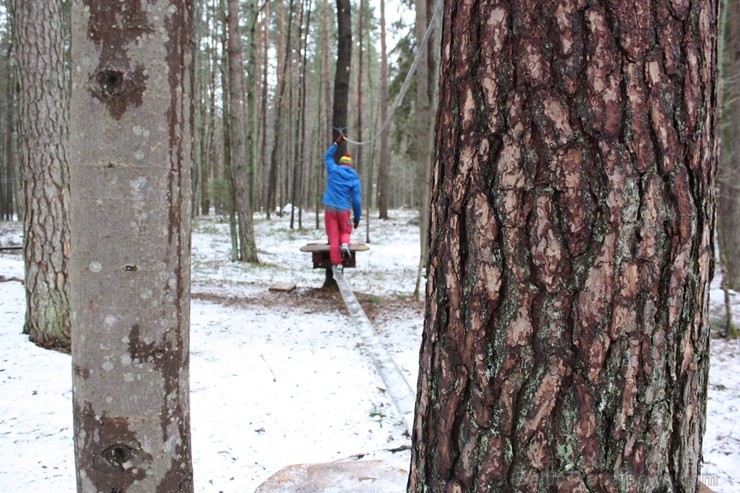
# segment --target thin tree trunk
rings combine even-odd
[[[239,260],[238,222],[236,216],[235,186],[233,178],[232,161],[231,153],[232,149],[231,140],[232,136],[230,112],[230,101],[231,91],[229,87],[230,82],[227,75],[229,62],[228,57],[228,35],[227,8],[224,0],[219,0],[219,16],[222,21],[221,39],[222,53],[220,67],[223,107],[222,115],[223,137],[223,158],[224,174],[227,185],[227,203],[229,218],[229,224],[231,244],[231,261],[235,262]]]
[[[356,131],[351,133],[356,133],[358,142],[363,142],[363,92],[364,50],[363,37],[364,31],[363,27],[364,7],[365,5],[364,0],[360,0],[358,20],[358,61],[357,84],[357,102],[356,106],[357,118],[357,126]],[[364,146],[358,146],[353,157],[353,165],[358,174],[362,177],[363,165],[363,150]]]
[[[303,165],[300,155],[300,148],[302,139],[301,134],[304,123],[303,119],[304,111],[303,104],[305,103],[303,96],[305,92],[305,80],[303,77],[305,65],[303,55],[306,49],[304,42],[303,27],[304,17],[306,10],[306,0],[302,0],[301,5],[297,35],[298,45],[296,61],[300,60],[300,66],[294,67],[291,73],[298,72],[298,82],[293,85],[291,93],[296,92],[297,108],[291,110],[291,114],[296,115],[295,122],[295,129],[293,145],[294,147],[294,159],[287,161],[292,163],[291,170],[292,174],[290,200],[291,205],[290,218],[290,229],[294,229],[295,225],[295,214],[299,193],[300,180],[299,175]]]
[[[716,79],[717,1],[690,1],[679,3],[591,2],[582,9],[571,2],[544,3],[532,1],[489,4],[463,0],[445,6],[431,214],[429,276],[408,492],[658,492],[694,492],[697,488],[707,392],[709,333],[708,300],[713,253],[714,179],[717,164]]]
[[[245,95],[244,90],[244,77],[242,51],[242,43],[239,25],[239,0],[228,0],[228,44],[229,104],[228,108],[230,139],[230,167],[233,173],[234,195],[234,206],[238,223],[239,249],[239,260],[256,264],[258,260],[253,227],[253,219],[250,196],[248,167],[251,165],[247,162],[249,154],[246,139],[247,122],[245,122],[247,113],[244,107]]]
[[[376,146],[374,143],[370,148],[370,154],[368,157],[364,182],[365,184],[365,202],[363,206],[366,211],[364,220],[365,232],[365,243],[371,243],[370,228],[371,230],[371,216],[370,212],[372,208],[373,182],[374,174],[375,150]],[[368,93],[372,95],[374,92],[372,82],[372,77],[368,74],[367,84],[368,88]],[[375,112],[375,117],[371,112],[371,121],[370,128],[377,128],[378,124],[373,124],[373,121],[377,119],[378,112]],[[368,42],[367,56],[368,70],[371,66],[370,55],[371,50]],[[377,107],[371,103],[371,108]]]
[[[191,215],[196,218],[200,211],[198,198],[201,193],[205,164],[207,160],[207,126],[208,122],[207,105],[208,72],[206,68],[206,55],[202,47],[202,43],[208,29],[207,20],[204,20],[204,1],[195,3],[195,13],[194,22],[195,26],[196,48],[193,53],[195,70],[194,119],[196,123],[196,129],[193,134],[193,155],[192,188]]]
[[[263,173],[263,191],[262,196],[265,201],[266,213],[268,220],[270,217],[271,209],[268,194],[269,184],[270,165],[267,161],[267,139],[268,121],[267,116],[269,61],[269,53],[270,49],[269,36],[269,21],[270,17],[269,8],[269,2],[265,3],[265,21],[263,35],[263,47],[264,54],[263,63],[261,108],[262,134],[260,148],[260,167]]]
[[[13,102],[10,77],[11,69],[11,49],[12,43],[3,34],[0,38],[0,48],[4,48],[7,42],[8,49],[3,50],[3,56],[0,60],[0,71],[3,75],[0,78],[0,83],[2,83],[2,90],[3,100],[0,100],[0,157],[3,157],[0,161],[0,221],[7,221],[11,220],[13,214],[12,205],[12,199],[9,163],[9,153],[6,151],[11,148],[12,139],[10,135],[11,127],[9,116]]]
[[[256,165],[257,161],[256,144],[256,136],[258,135],[257,124],[257,106],[256,102],[257,80],[257,31],[258,17],[257,0],[249,0],[248,7],[248,17],[247,21],[249,28],[246,89],[247,97],[247,124],[246,147],[248,166],[248,183],[250,211],[254,211],[257,203],[255,194],[256,184]]]
[[[339,135],[339,129],[346,129],[348,120],[348,106],[352,47],[351,6],[349,0],[336,0],[337,10],[337,24],[338,28],[337,35],[338,39],[336,68],[335,72],[333,105],[332,124],[333,130],[332,139],[336,139]],[[345,152],[346,144],[342,143],[336,155],[340,155]]]
[[[300,125],[299,146],[296,160],[300,166],[300,172],[298,176],[298,203],[299,207],[298,214],[298,227],[302,230],[302,214],[304,206],[308,202],[304,200],[305,176],[305,171],[307,167],[305,158],[306,136],[306,114],[307,94],[306,79],[307,81],[308,47],[308,40],[313,4],[313,0],[308,0],[306,27],[304,31],[300,82],[299,86],[300,90],[300,110],[299,119]]]
[[[217,161],[216,142],[217,112],[215,99],[216,95],[216,78],[218,61],[216,51],[216,47],[218,43],[218,36],[216,8],[216,1],[207,7],[207,24],[210,34],[208,45],[208,117],[205,141],[206,149],[204,153],[203,174],[201,178],[201,195],[200,200],[201,214],[206,215],[210,214],[211,200],[211,186],[213,175],[214,165]]]
[[[15,108],[16,104],[14,71],[12,67],[13,52],[12,43],[9,39],[6,55],[5,64],[7,68],[5,80],[6,84],[4,90],[6,104],[5,113],[5,122],[3,131],[4,139],[3,153],[5,170],[4,181],[0,186],[4,188],[5,203],[3,220],[12,221],[17,217],[22,217],[18,209],[17,180],[17,162],[16,158],[17,148],[15,144],[17,142],[16,133]]]
[[[332,93],[330,70],[330,58],[329,35],[330,31],[329,16],[331,10],[329,0],[324,1],[324,14],[322,18],[322,83],[325,120],[322,121],[324,130],[323,137],[320,141],[322,148],[319,152],[320,156],[327,143],[332,137],[332,120],[333,116]],[[322,184],[325,180],[325,166],[319,163],[316,178],[316,229],[320,229],[321,202]]]
[[[72,353],[75,452],[78,493],[118,492],[193,492],[189,407],[190,226],[193,58],[193,3],[182,0],[154,0],[145,3],[98,0],[75,1],[73,5],[73,40],[74,80],[71,109],[72,150],[71,154],[72,240],[71,280],[74,323]]]
[[[725,288],[740,291],[740,1],[727,1],[724,54],[723,113],[723,150],[718,179],[718,236],[723,268],[723,284]]]
[[[380,28],[381,58],[380,79],[381,83],[380,92],[380,121],[385,122],[388,115],[388,64],[387,41],[385,9],[385,0],[380,0]],[[378,175],[378,197],[379,219],[384,220],[388,220],[388,178],[389,156],[389,141],[388,132],[382,132],[380,143],[380,151]]]
[[[69,176],[67,152],[68,134],[68,94],[64,71],[64,42],[61,3],[50,0],[28,1],[12,0],[10,4],[13,17],[13,32],[16,51],[18,94],[18,134],[21,182],[24,204],[23,218],[26,304],[26,317],[24,331],[38,346],[70,351],[71,336],[68,291],[70,241],[69,224]]]
[[[415,146],[417,157],[417,189],[419,208],[420,238],[420,253],[414,297],[421,298],[421,288],[424,271],[428,255],[428,229],[429,219],[430,171],[432,163],[432,123],[431,104],[429,86],[429,56],[421,56],[416,71],[416,105],[417,125],[415,135]],[[417,50],[427,49],[427,53],[432,51],[429,46],[423,46],[422,42],[429,23],[430,14],[427,9],[427,0],[416,0],[416,17],[415,30]]]
[[[282,66],[282,73],[278,85],[277,96],[275,104],[276,110],[274,125],[274,141],[269,164],[269,172],[267,196],[268,209],[266,217],[270,218],[270,209],[274,208],[278,182],[278,172],[279,162],[278,158],[279,146],[282,142],[282,117],[283,103],[286,89],[287,71],[289,64],[291,49],[293,10],[294,0],[290,0],[287,34],[285,54],[285,59]]]

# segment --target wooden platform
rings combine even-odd
[[[300,251],[307,252],[315,252],[322,251],[329,252],[329,243],[320,243],[309,243],[301,247],[300,246]],[[363,243],[359,243],[357,244],[350,244],[350,251],[368,251],[369,247]]]
[[[300,247],[300,251],[312,254],[313,269],[320,268],[325,269],[326,275],[323,289],[338,290],[337,284],[333,276],[332,265],[329,252],[330,248],[328,243],[309,243]],[[369,247],[365,243],[350,244],[350,250],[351,254],[350,259],[343,262],[344,268],[352,268],[356,267],[356,252],[369,251]]]
[[[331,270],[332,266],[329,254],[329,244],[325,243],[310,243],[300,247],[300,251],[310,253],[312,254],[313,268],[322,268]],[[367,251],[370,249],[366,244],[359,243],[357,244],[351,244],[350,246],[351,258],[343,263],[345,268],[352,268],[356,267],[356,252]]]

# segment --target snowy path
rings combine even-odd
[[[228,238],[223,224],[200,222],[193,238],[193,300],[191,310],[191,402],[195,489],[199,493],[250,493],[267,478],[288,464],[330,462],[353,455],[409,445],[405,423],[393,404],[364,347],[364,341],[343,308],[342,300],[316,291],[323,282],[324,272],[311,269],[310,256],[298,253],[300,245],[320,239],[320,231],[293,232],[278,221],[256,223],[262,265],[253,268],[228,263]],[[0,493],[74,492],[75,488],[71,406],[71,376],[69,356],[35,348],[21,333],[25,308],[23,286],[17,282],[0,282]],[[417,258],[418,229],[410,216],[397,212],[397,219],[383,224],[376,221],[371,249],[347,277],[385,348],[412,387],[416,381],[423,308],[405,299],[413,290]],[[740,492],[740,378],[740,341],[713,339],[702,479],[718,493]],[[23,278],[23,262],[18,253],[0,253],[0,276]],[[295,293],[268,293],[267,286],[280,281],[298,282]],[[722,296],[714,288],[713,303]]]

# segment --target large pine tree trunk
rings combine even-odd
[[[740,1],[725,1],[727,9],[724,55],[724,87],[723,91],[724,115],[724,146],[718,181],[719,188],[718,209],[718,236],[723,269],[723,283],[725,288],[740,291]]]
[[[145,2],[110,2],[106,0],[75,0],[73,6],[73,84],[71,128],[72,251],[73,375],[74,433],[78,492],[193,492],[189,408],[189,343],[191,143],[193,17],[192,2],[181,0],[152,0]]]
[[[487,3],[463,0],[446,4],[443,27],[440,97],[435,143],[430,242],[431,253],[409,492],[622,492],[695,492],[704,425],[709,343],[708,284],[712,273],[713,185],[716,166],[716,70],[717,2],[577,2],[572,1]]]
[[[68,96],[64,73],[64,40],[62,28],[62,5],[54,0],[27,1],[13,0],[11,4],[14,38],[16,49],[18,93],[18,132],[21,182],[24,205],[24,244],[26,307],[26,319],[24,331],[39,346],[69,351],[71,343],[68,292],[69,264],[69,176],[67,156],[68,116]]]

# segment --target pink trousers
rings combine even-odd
[[[353,227],[350,217],[350,211],[335,211],[327,209],[325,212],[325,229],[329,240],[330,248],[330,258],[333,265],[342,265],[343,261],[340,249],[342,243],[350,244],[350,237]]]

